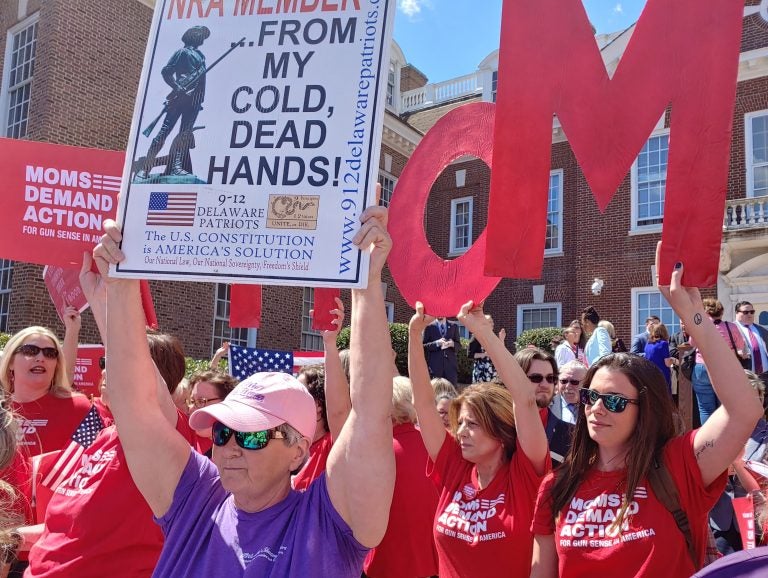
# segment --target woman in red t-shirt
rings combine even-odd
[[[490,357],[504,385],[485,383],[469,386],[452,402],[449,410],[450,432],[446,430],[436,409],[422,344],[422,332],[435,318],[425,315],[423,305],[418,302],[409,326],[409,369],[421,433],[430,461],[428,471],[440,493],[433,529],[439,563],[439,575],[443,578],[469,578],[496,575],[514,578],[527,578],[530,570],[529,556],[532,550],[532,537],[529,531],[537,489],[549,463],[547,441],[535,398],[535,389],[504,344],[493,332],[492,321],[470,302],[462,307],[457,319],[473,333]]]
[[[688,578],[704,561],[708,512],[723,491],[727,469],[743,447],[763,409],[738,362],[705,312],[698,290],[682,286],[683,264],[676,264],[670,287],[659,287],[701,349],[722,405],[701,428],[676,438],[672,405],[664,378],[652,362],[637,356],[621,353],[607,355],[590,367],[584,381],[573,443],[562,467],[546,478],[539,492],[532,530],[535,535],[532,578],[578,578],[602,574],[627,578],[655,577]],[[649,472],[659,464],[666,466],[679,495],[679,505],[688,517],[695,556],[689,556],[686,540],[669,510],[658,499],[648,479]]]
[[[72,435],[90,409],[90,402],[86,396],[72,391],[62,348],[56,336],[48,328],[32,326],[17,332],[6,344],[4,355],[0,359],[0,381],[5,392],[12,401],[11,406],[19,420],[18,451],[13,464],[5,476],[20,492],[23,500],[28,502],[31,498],[30,472],[28,459],[36,455],[61,449],[68,444]],[[32,513],[27,502],[24,506],[28,523],[32,521]]]

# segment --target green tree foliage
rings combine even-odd
[[[547,328],[541,328],[526,330],[519,335],[515,345],[518,351],[532,344],[541,349],[550,353],[554,353],[552,348],[550,347],[550,343],[554,338],[562,336],[563,328],[559,327],[549,327]]]

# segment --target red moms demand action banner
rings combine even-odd
[[[125,152],[99,150],[11,139],[0,139],[0,194],[4,200],[0,218],[0,258],[47,265],[70,266],[82,263],[82,253],[91,249],[101,236],[103,220],[115,217]]]

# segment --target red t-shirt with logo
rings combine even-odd
[[[529,578],[534,537],[529,530],[533,515],[537,491],[543,476],[537,475],[532,464],[519,445],[508,463],[503,464],[487,488],[479,489],[475,465],[462,457],[460,448],[452,436],[447,435],[435,463],[428,466],[428,475],[434,479],[441,493],[434,521],[434,535],[439,561],[439,574],[441,578],[485,578],[489,576],[504,576],[510,578]]]
[[[537,501],[535,518],[530,530],[537,535],[554,535],[559,561],[559,578],[594,578],[596,567],[601,575],[628,578],[687,578],[695,572],[684,538],[672,515],[656,497],[646,479],[640,483],[621,528],[614,531],[611,524],[620,508],[627,470],[603,472],[593,469],[587,475],[569,504],[563,509],[555,523],[551,510],[551,491],[554,481],[554,473],[547,477],[541,487]],[[668,442],[663,451],[663,460],[677,487],[681,506],[688,516],[697,552],[703,557],[705,551],[708,513],[724,490],[727,472],[705,488],[693,449],[695,430]]]
[[[311,444],[309,451],[309,458],[304,466],[293,479],[293,487],[297,490],[306,490],[309,486],[319,475],[325,471],[328,457],[332,446],[332,438],[330,432],[327,433]]]
[[[43,453],[60,450],[68,445],[73,434],[91,408],[91,401],[83,395],[77,394],[64,398],[57,397],[49,393],[35,401],[20,403],[12,402],[12,408],[18,415],[19,426],[17,436],[18,448],[11,465],[2,477],[18,490],[19,494],[14,509],[23,514],[28,525],[36,522],[31,507],[31,469],[29,458]]]
[[[439,496],[434,484],[424,473],[429,457],[418,429],[411,423],[393,426],[393,444],[396,467],[396,476],[392,504],[386,533],[380,544],[368,554],[364,566],[365,574],[372,578],[416,578],[438,575],[438,561],[432,534],[432,526]]]
[[[163,545],[162,531],[154,521],[152,512],[131,477],[115,425],[101,431],[94,442],[81,457],[82,466],[67,480],[57,487],[46,511],[44,533],[29,552],[29,569],[24,573],[25,578],[47,578],[76,576],[80,578],[112,576],[150,577],[156,565]],[[179,413],[176,428],[189,442],[193,434]]]

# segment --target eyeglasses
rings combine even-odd
[[[188,398],[187,403],[188,407],[194,407],[198,409],[206,407],[208,403],[221,400],[223,398],[217,397],[212,398]]]
[[[575,386],[576,386],[580,385],[581,381],[580,380],[564,378],[560,378],[562,379],[559,379],[559,383],[564,386],[568,384]]]
[[[234,435],[235,441],[238,446],[244,449],[251,450],[260,450],[267,446],[271,439],[285,439],[285,434],[275,429],[252,432],[240,432],[232,429],[219,422],[214,422],[212,429],[212,440],[214,445],[218,446],[222,446],[226,445],[230,438]]]
[[[527,376],[530,381],[535,384],[539,384],[545,380],[550,384],[554,384],[556,380],[556,376],[553,374],[548,374],[545,376],[541,374],[537,373],[529,374]]]
[[[57,359],[59,352],[57,348],[53,347],[39,347],[33,344],[24,344],[18,347],[17,347],[14,353],[19,353],[27,357],[34,357],[42,352],[44,357],[48,359]]]
[[[751,310],[743,310],[738,312],[744,314],[749,315],[753,315],[755,314],[755,310],[753,309]]]
[[[630,403],[639,405],[638,401],[614,394],[601,394],[592,389],[582,388],[580,391],[580,400],[583,405],[594,405],[598,400],[602,400],[603,404],[607,410],[613,413],[622,413]]]
[[[98,363],[101,370],[104,370],[106,367],[106,357],[102,356],[101,356]]]

